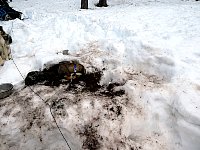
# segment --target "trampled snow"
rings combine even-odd
[[[117,105],[122,106],[122,117],[115,120],[116,116],[111,113],[109,118],[103,118],[102,113],[109,114],[103,105],[111,105],[108,99],[87,94],[79,95],[81,100],[76,106],[70,103],[63,114],[68,114],[57,118],[64,134],[73,149],[81,149],[86,148],[84,144],[83,127],[85,123],[88,127],[93,120],[94,126],[100,125],[95,131],[102,137],[104,143],[99,143],[99,149],[131,149],[158,150],[162,149],[175,150],[200,150],[200,143],[200,58],[200,3],[195,1],[167,0],[153,1],[141,0],[112,0],[108,1],[109,7],[105,8],[97,8],[93,5],[98,1],[89,1],[89,10],[80,10],[80,0],[32,1],[14,0],[9,4],[15,9],[23,12],[25,19],[0,22],[6,32],[12,36],[13,40],[11,46],[12,56],[23,76],[26,77],[27,73],[34,70],[41,70],[50,64],[55,64],[63,60],[77,60],[86,67],[86,71],[90,71],[89,67],[94,66],[101,70],[105,68],[101,82],[102,86],[111,83],[125,83],[123,87],[126,93],[125,97],[115,98]],[[13,98],[8,98],[2,101],[0,113],[1,118],[0,123],[0,149],[66,149],[65,143],[57,130],[52,127],[53,120],[44,104],[26,88],[16,96],[16,102],[11,102]],[[13,83],[16,87],[25,85],[23,80],[11,59],[0,68],[0,83]],[[43,123],[40,130],[35,128],[29,131],[21,132],[24,128],[23,121],[31,118],[36,107],[39,114],[43,114]],[[49,88],[41,91],[42,95],[48,99],[57,90]],[[15,114],[25,111],[21,121],[17,119]],[[72,101],[73,97],[72,93],[63,94],[59,97],[67,96]],[[63,55],[62,50],[69,50],[69,55]],[[125,99],[129,99],[130,103],[125,108]],[[29,105],[34,108],[34,111],[27,110]],[[27,97],[22,103],[19,98],[27,96]],[[34,90],[39,90],[40,86],[36,86]],[[12,112],[5,115],[8,110]],[[62,86],[60,91],[64,91]],[[41,142],[40,137],[44,138]]]

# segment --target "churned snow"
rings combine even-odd
[[[34,86],[35,91],[40,91],[41,96],[51,103],[56,102],[64,105],[65,109],[60,110],[62,115],[57,117],[58,123],[62,130],[72,149],[87,149],[87,141],[92,139],[98,149],[132,149],[155,150],[200,150],[200,144],[200,38],[200,3],[195,1],[167,0],[154,1],[142,0],[108,0],[109,8],[97,8],[93,5],[98,1],[89,0],[89,10],[80,10],[80,0],[48,0],[44,1],[36,0],[15,0],[9,4],[15,9],[23,12],[25,19],[0,22],[6,32],[12,36],[13,40],[11,46],[12,56],[23,76],[26,77],[27,73],[34,70],[41,70],[46,66],[64,60],[77,60],[86,67],[87,72],[92,65],[100,70],[105,69],[100,84],[105,86],[112,82],[125,83],[121,88],[125,90],[125,95],[111,99],[87,93],[78,94],[70,93],[65,93],[65,87],[54,88],[39,86]],[[49,110],[42,101],[27,88],[23,88],[24,82],[12,60],[8,60],[0,69],[0,83],[11,83],[15,85],[16,92],[11,97],[1,100],[0,121],[0,149],[19,149],[23,150],[32,149],[69,149],[57,129],[50,114]],[[114,113],[120,107],[122,114],[118,116]],[[63,55],[62,50],[69,50],[69,55]],[[83,133],[91,133],[90,139]],[[68,101],[57,101],[65,97]],[[77,95],[79,100],[75,101]],[[28,124],[33,121],[33,125]],[[111,113],[108,109],[112,109]]]

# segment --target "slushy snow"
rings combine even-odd
[[[13,42],[11,46],[13,60],[6,61],[4,65],[0,67],[0,83],[13,83],[16,91],[9,97],[0,101],[0,127],[0,149],[4,150],[11,149],[29,150],[36,149],[69,149],[56,127],[46,105],[24,85],[23,79],[16,68],[14,61],[25,79],[29,71],[41,70],[47,66],[65,60],[77,60],[86,67],[86,71],[91,71],[92,66],[104,71],[100,84],[105,85],[112,83],[123,83],[121,89],[125,90],[125,95],[111,99],[87,93],[77,94],[64,92],[66,87],[62,86],[55,88],[36,85],[32,88],[50,103],[55,101],[64,105],[61,116],[57,115],[56,119],[72,149],[89,149],[86,144],[90,140],[96,143],[96,149],[109,149],[178,150],[200,150],[200,144],[200,49],[200,5],[199,1],[163,0],[158,1],[150,0],[108,0],[108,8],[97,8],[93,5],[99,1],[89,0],[89,10],[80,10],[80,0],[49,0],[43,1],[37,0],[31,1],[15,0],[9,4],[15,9],[23,12],[25,20],[17,19],[5,22],[0,22],[6,32],[12,36]],[[121,106],[121,117],[107,110],[113,107],[114,111]],[[62,50],[69,50],[69,55],[63,55]],[[87,132],[92,134],[89,139],[85,134]],[[65,98],[68,100],[58,101]]]

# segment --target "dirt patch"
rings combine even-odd
[[[102,86],[99,84],[103,73],[101,72],[103,71],[96,71],[98,72],[88,73],[81,77],[79,81],[72,81],[69,85],[68,89],[69,91],[78,92],[96,92],[96,94],[107,96],[112,98],[112,97],[124,95],[125,93],[125,91],[120,89],[121,90],[115,90],[115,87],[122,86],[123,86],[122,84],[118,83],[111,83],[107,85],[109,86]]]
[[[104,128],[103,122],[109,122],[116,121],[119,126],[118,129],[115,129],[116,134],[121,137],[122,136],[120,126],[124,119],[124,115],[125,107],[130,107],[129,100],[125,94],[125,91],[120,89],[116,90],[117,87],[124,86],[118,83],[111,83],[107,86],[101,86],[99,83],[101,79],[102,75],[102,71],[96,71],[91,73],[87,73],[78,80],[74,80],[66,84],[62,84],[59,88],[60,90],[50,98],[47,101],[50,105],[52,109],[54,116],[59,120],[65,119],[69,117],[69,118],[73,116],[73,127],[77,134],[80,138],[83,144],[81,149],[88,149],[90,150],[101,149],[108,146],[103,146],[103,144],[110,140],[115,143],[114,139],[116,135],[112,134],[110,139],[102,133],[102,128]],[[105,131],[106,135],[114,129],[106,129]],[[121,143],[118,139],[116,143]]]
[[[103,138],[99,136],[101,135],[98,135],[97,129],[91,124],[88,124],[84,126],[82,132],[79,133],[82,138],[84,139],[83,142],[82,148],[84,149],[95,150],[99,149],[101,146],[100,141],[99,143],[99,139]]]
[[[72,80],[72,82],[70,82],[70,86],[69,86],[68,90],[72,91],[83,92],[85,91],[94,92],[100,89],[102,86],[99,85],[100,79],[101,81],[102,73],[101,71],[95,71],[97,72],[88,73],[80,77],[79,80]],[[80,88],[81,87],[83,88]]]
[[[123,132],[127,126],[126,125],[128,119],[126,115],[131,112],[131,116],[135,116],[136,120],[144,115],[143,108],[138,101],[137,97],[129,96],[127,92],[125,92],[126,86],[120,83],[111,83],[106,86],[100,85],[100,81],[104,72],[95,69],[95,71],[85,74],[78,79],[80,80],[64,81],[58,86],[47,86],[42,83],[31,86],[35,93],[39,94],[43,100],[42,100],[30,90],[27,86],[19,91],[15,91],[7,100],[9,99],[9,101],[4,101],[0,102],[0,107],[3,108],[1,112],[3,112],[1,117],[7,118],[12,117],[16,119],[15,123],[18,124],[17,128],[20,131],[16,134],[23,134],[23,139],[29,139],[28,132],[42,144],[44,144],[46,138],[44,132],[48,132],[55,129],[55,124],[49,111],[49,105],[59,126],[63,129],[69,130],[82,142],[81,149],[87,149],[91,150],[102,149],[135,149],[141,149],[142,140],[135,141],[135,140],[128,137]],[[8,129],[12,127],[12,123],[8,122],[3,125],[4,121],[0,122],[1,129]],[[137,88],[140,84],[134,82],[130,85]],[[6,135],[6,140],[11,139],[12,133]],[[151,137],[148,141],[152,141]],[[135,78],[139,76],[134,75]],[[20,150],[20,147],[16,148]]]

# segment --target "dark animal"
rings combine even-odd
[[[63,77],[68,80],[75,79],[79,76],[84,75],[85,73],[85,71],[84,66],[78,63],[72,63],[65,61],[64,62],[60,62],[59,65],[58,70],[58,74],[62,77]]]
[[[81,79],[81,77],[85,75],[85,70],[84,66],[78,63],[71,62],[65,61],[64,62],[60,62],[59,64],[54,65],[51,67],[47,69],[47,68],[42,71],[35,71],[28,73],[27,77],[25,79],[25,85],[33,85],[38,83],[42,83],[46,85],[53,85],[58,86],[62,81],[60,80],[64,79],[68,81]]]

